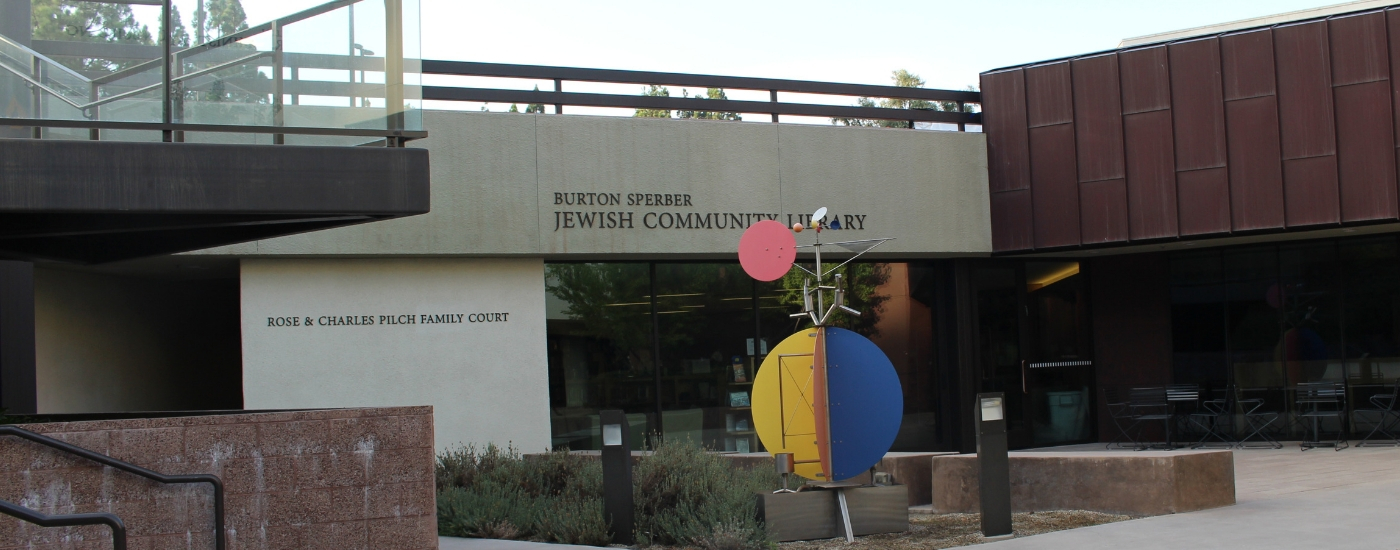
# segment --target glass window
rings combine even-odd
[[[1400,264],[1396,263],[1400,255],[1400,247],[1392,236],[1341,242],[1338,249],[1339,267],[1345,278],[1344,318],[1347,376],[1361,383],[1376,383],[1400,377]]]
[[[596,263],[592,264],[550,264],[546,266],[546,304],[553,446],[576,449],[600,449],[598,411],[605,409],[621,409],[629,415],[634,445],[642,445],[649,425],[654,424],[653,367],[648,263]]]
[[[656,264],[657,310],[662,371],[660,397],[664,435],[669,439],[688,440],[716,450],[754,452],[759,451],[750,412],[750,396],[757,363],[748,348],[758,330],[754,315],[754,281],[736,264]]]
[[[1278,279],[1278,248],[1273,246],[1225,250],[1223,260],[1226,283],[1226,315],[1228,356],[1232,371],[1224,376],[1212,375],[1201,378],[1199,383],[1219,386],[1228,384],[1231,373],[1241,385],[1252,387],[1281,387],[1289,384],[1280,362],[1276,361],[1280,339],[1280,308],[1284,294]]]
[[[1324,241],[1283,245],[1279,247],[1279,280],[1266,297],[1267,302],[1278,312],[1283,332],[1274,356],[1282,362],[1290,384],[1326,380],[1343,381],[1341,318],[1339,294],[1340,288],[1336,279],[1335,242]]]
[[[1223,275],[1222,255],[1217,249],[1208,251],[1184,253],[1173,256],[1170,263],[1173,340],[1173,378],[1180,383],[1197,383],[1228,378],[1226,365],[1225,290]]]

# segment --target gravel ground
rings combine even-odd
[[[856,538],[855,544],[847,544],[844,538],[784,543],[778,546],[783,550],[814,550],[860,548],[873,548],[897,550],[931,550],[978,544],[986,542],[980,532],[980,516],[976,514],[911,514],[910,519],[910,531],[903,533],[865,536]],[[1049,511],[1013,514],[1013,529],[1015,537],[1021,537],[1132,519],[1128,516],[1084,511]]]

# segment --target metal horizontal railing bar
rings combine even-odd
[[[172,78],[172,81],[181,81],[196,78],[208,74],[224,70],[236,66],[241,65],[260,58],[273,56],[275,52],[255,52],[255,53],[216,65],[181,75]]]
[[[363,1],[364,0],[338,0],[323,4],[271,21],[267,22],[176,52],[172,54],[176,61],[211,50],[224,47],[243,39],[272,30],[275,25],[284,26]],[[154,68],[160,68],[161,58],[156,58],[98,79],[93,80],[99,84],[116,80]]]
[[[159,46],[136,44],[130,44],[49,40],[32,40],[31,46],[35,51],[51,56],[81,57],[107,59],[146,60],[160,58],[163,49]]]
[[[62,515],[49,515],[20,506],[5,500],[0,500],[0,512],[5,514],[45,528],[91,525],[106,525],[111,528],[113,540],[113,550],[127,550],[126,529],[121,519],[114,514],[106,513],[86,513]]]
[[[580,106],[749,113],[771,113],[783,115],[913,121],[924,122],[980,124],[980,113],[972,113],[911,109],[905,109],[731,100],[583,93],[423,86],[422,100],[470,101],[495,103],[556,104]]]
[[[306,135],[362,137],[399,138],[406,140],[423,139],[429,134],[425,131],[392,130],[282,126],[222,125],[212,124],[162,123],[74,120],[56,120],[0,117],[0,126],[69,128],[119,130],[231,133]]]
[[[219,477],[209,474],[166,475],[43,435],[13,426],[0,426],[0,435],[14,436],[41,445],[62,451],[122,471],[165,484],[181,484],[208,483],[212,485],[214,490],[214,526],[216,549],[226,550],[226,540],[224,534],[224,487]]]
[[[732,89],[771,90],[797,93],[951,101],[981,103],[981,92],[793,80],[641,71],[560,67],[435,60],[422,60],[422,73],[427,74],[519,78],[542,80],[553,80],[708,87]]]
[[[72,69],[42,54],[27,46],[18,43],[3,35],[0,35],[0,42],[3,42],[14,48],[18,49],[28,54],[36,57],[75,77],[85,80],[89,80],[86,77]]]
[[[75,108],[82,109],[83,106],[69,99],[63,94],[44,84],[34,78],[23,72],[15,70],[7,65],[0,64],[0,67],[24,80],[34,86],[67,103]]]

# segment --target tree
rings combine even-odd
[[[41,40],[74,41],[78,42],[152,45],[157,42],[149,28],[137,22],[129,5],[86,2],[71,0],[34,0],[32,6],[33,38]],[[100,58],[59,58],[59,62],[72,69],[108,72],[118,70],[134,63],[128,62],[119,63]]]
[[[877,100],[867,97],[860,97],[856,103],[861,107],[874,107],[895,109],[928,110],[950,112],[959,112],[959,106],[956,101],[936,101],[895,98],[885,98]],[[876,120],[838,117],[831,119],[833,124],[840,125],[865,127],[910,128],[910,122],[897,120]],[[894,86],[910,88],[923,88],[927,82],[917,75],[904,69],[900,69],[890,73]],[[969,86],[968,90],[976,90],[975,86]]]
[[[248,26],[245,13],[240,0],[200,0],[193,21],[196,41],[201,44],[213,40],[238,32],[246,30]]]
[[[651,118],[671,118],[671,111],[663,109],[638,109],[634,111],[634,117]],[[651,85],[643,89],[642,96],[663,97],[670,97],[669,89],[663,86]]]
[[[736,121],[741,120],[740,114],[733,112],[721,112],[681,110],[677,112],[679,118],[686,119],[699,119],[722,120]],[[722,88],[707,88],[705,97],[697,95],[696,99],[727,100],[727,96]],[[688,91],[683,91],[683,94],[688,97]]]
[[[544,104],[538,103],[529,104],[526,108],[525,113],[530,114],[542,114],[545,112],[545,108]],[[534,86],[534,91],[538,92],[539,90],[538,84]]]

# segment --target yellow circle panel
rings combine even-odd
[[[815,424],[812,407],[813,399],[812,369],[816,330],[812,329],[796,333],[784,339],[766,356],[756,376],[752,396],[752,411],[755,429],[769,454],[792,453],[796,462],[796,473],[809,479],[823,480],[816,441]]]

